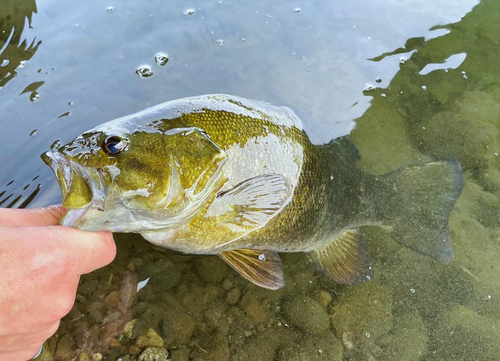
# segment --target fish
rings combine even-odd
[[[138,233],[154,245],[189,254],[218,255],[243,277],[259,286],[277,290],[285,285],[284,274],[279,252],[307,252],[319,268],[336,282],[343,284],[358,284],[372,279],[375,275],[362,226],[380,226],[401,244],[435,259],[450,263],[453,257],[448,220],[464,183],[460,162],[450,158],[410,164],[383,175],[373,174],[358,166],[361,154],[346,135],[318,145],[311,142],[298,116],[290,108],[274,106],[268,103],[224,94],[212,94],[172,100],[102,124],[77,136],[72,142],[40,156],[52,168],[62,192],[63,204],[68,210],[60,224],[84,230]]]

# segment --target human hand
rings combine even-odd
[[[85,274],[109,264],[115,258],[116,248],[111,232],[87,232],[57,225],[60,219],[66,211],[61,205],[29,210],[0,208],[0,361],[26,361],[35,355],[43,342],[55,333],[59,325],[60,319],[70,311],[74,303],[80,275]]]

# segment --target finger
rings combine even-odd
[[[15,227],[57,225],[60,219],[66,212],[66,208],[61,205],[54,205],[45,208],[29,209],[0,208],[0,225]]]
[[[116,246],[111,232],[89,232],[62,226],[52,226],[48,227],[28,227],[39,233],[35,242],[42,242],[42,238],[56,240],[57,246],[61,248],[58,253],[65,255],[72,268],[78,270],[79,274],[89,273],[96,269],[101,268],[112,262],[116,255]]]

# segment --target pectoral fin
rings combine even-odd
[[[344,232],[323,247],[309,252],[314,261],[334,280],[339,283],[352,285],[362,283],[371,280],[374,274],[371,264],[371,259],[366,249],[365,241],[358,230],[350,229]]]
[[[275,290],[281,288],[285,285],[283,272],[279,255],[277,252],[249,249],[242,249],[238,250],[230,251],[220,253],[219,256],[241,275],[252,283],[265,288]]]
[[[283,176],[279,174],[265,174],[260,176],[248,179],[240,183],[233,188],[224,192],[219,193],[211,205],[206,214],[207,221],[213,220],[217,227],[224,227],[225,229],[218,233],[227,235],[227,239],[220,238],[219,248],[238,239],[253,231],[263,227],[286,206],[290,200],[293,189],[289,181]]]

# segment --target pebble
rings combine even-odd
[[[139,355],[138,360],[139,361],[167,361],[168,359],[168,352],[166,349],[159,347],[148,347]]]
[[[168,344],[176,343],[178,345],[188,345],[197,327],[197,324],[192,316],[182,311],[176,312],[172,310],[172,311],[165,314],[164,319],[162,323],[162,332]]]
[[[240,299],[241,295],[241,291],[237,288],[236,287],[232,289],[227,293],[226,300],[229,305],[234,305],[238,303]]]
[[[164,347],[164,342],[163,340],[153,328],[149,328],[146,334],[143,334],[138,337],[136,342],[138,346],[142,348],[149,347]]]
[[[319,290],[321,291],[318,291],[316,299],[322,305],[326,312],[327,311],[328,313],[328,309],[333,299],[332,295],[326,291],[323,290]]]
[[[83,352],[81,353],[80,353],[78,357],[78,361],[90,361],[90,359],[87,353]]]
[[[228,266],[220,259],[217,257],[208,256],[204,256],[196,259],[194,261],[195,268],[199,276],[204,283],[212,283],[217,284],[222,282],[225,278],[228,270]]]
[[[389,289],[382,286],[375,281],[371,281],[348,289],[343,293],[339,300],[336,301],[331,308],[331,314],[330,318],[332,326],[340,336],[346,332],[352,332],[355,338],[362,340],[371,340],[376,339],[389,332],[393,326],[393,320],[392,309],[394,301],[392,293]],[[366,337],[367,333],[370,337]]]
[[[320,334],[326,332],[330,329],[330,322],[328,314],[320,303],[309,297],[300,296],[286,303],[283,307],[283,312],[290,322],[293,325],[305,332],[315,334]]]
[[[233,281],[227,278],[225,279],[224,280],[222,284],[223,289],[227,291],[231,289],[231,287],[232,289],[234,284]]]
[[[73,351],[74,341],[70,334],[64,334],[58,342],[56,351],[55,356],[58,359],[70,359],[74,356]]]
[[[206,304],[210,304],[218,297],[219,293],[219,287],[215,286],[216,285],[208,284],[210,285],[206,285],[204,289],[204,293],[203,302]]]
[[[322,360],[335,361],[342,361],[343,357],[343,346],[341,341],[331,333],[327,333],[318,337],[310,335],[306,337],[298,343],[293,344],[289,344],[279,350],[277,356],[278,361],[318,361]]]
[[[269,317],[268,310],[268,306],[257,300],[251,293],[247,292],[244,296],[239,306],[241,306],[252,323],[252,324],[256,325],[261,323],[265,323]]]
[[[128,350],[130,354],[135,356],[140,354],[142,350],[142,348],[137,345],[133,344],[135,345],[131,345]]]
[[[126,324],[124,327],[124,332],[123,330],[124,335],[130,339],[132,339],[132,336],[134,328],[137,322],[137,319],[134,319],[130,321],[126,323]]]
[[[117,306],[120,300],[120,292],[118,291],[112,291],[105,297],[104,302],[108,307],[113,307],[113,308]]]

